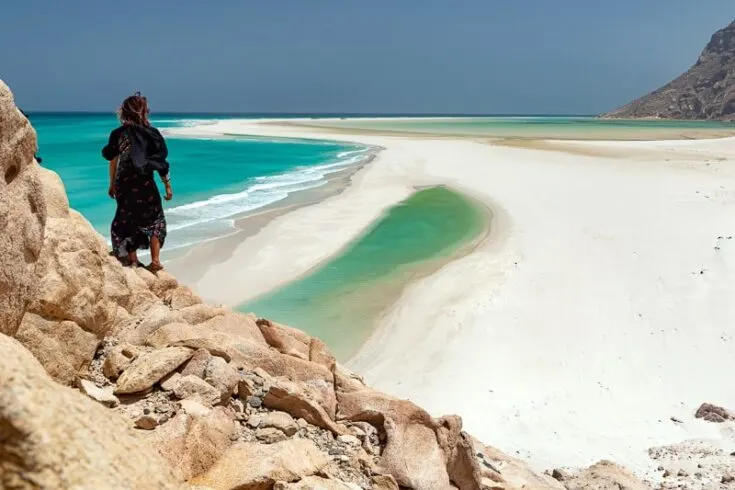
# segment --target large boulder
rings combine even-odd
[[[212,410],[200,405],[199,413],[193,410],[180,412],[171,420],[157,429],[148,436],[151,444],[156,447],[178,476],[184,479],[188,480],[209,470],[231,445],[231,437],[235,432],[236,428],[230,412],[222,407],[216,407]]]
[[[328,464],[328,457],[316,447],[313,442],[303,439],[292,439],[268,445],[253,443],[240,443],[232,446],[216,464],[205,474],[192,480],[192,483],[210,487],[215,490],[225,490],[248,489],[255,490],[272,488],[276,482],[293,482],[315,474]]]
[[[15,335],[25,311],[27,303],[34,295],[37,287],[35,271],[41,252],[47,215],[46,204],[42,190],[40,168],[34,158],[37,147],[35,132],[29,122],[15,106],[12,94],[4,82],[0,79],[0,333]]]
[[[25,489],[82,489],[119,488],[175,489],[183,487],[156,451],[131,432],[123,418],[76,391],[53,382],[35,358],[17,341],[0,333],[0,488]]]

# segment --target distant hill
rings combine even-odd
[[[689,70],[668,84],[616,110],[600,116],[606,118],[660,118],[683,119],[735,119],[735,20],[729,25],[714,34],[697,61]]]

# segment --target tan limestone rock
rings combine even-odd
[[[285,355],[292,356],[303,360],[312,362],[323,366],[330,371],[334,369],[336,362],[335,358],[326,345],[321,340],[314,338],[303,332],[297,329],[279,324],[265,319],[259,319],[256,322],[267,343],[281,353]]]
[[[42,488],[91,490],[105,488],[181,489],[182,487],[155,449],[146,444],[133,433],[123,418],[73,389],[58,385],[49,378],[42,367],[20,343],[5,336],[0,335],[0,442],[0,488],[31,490]]]
[[[208,351],[212,355],[221,357],[229,362],[232,358],[232,351],[215,339],[202,337],[194,338],[174,342],[169,346],[180,346],[187,347],[198,350],[203,349]]]
[[[123,373],[119,378],[115,392],[117,394],[129,394],[144,391],[150,388],[164,377],[176,369],[193,355],[193,350],[183,347],[167,347],[169,348],[160,349],[141,356],[134,361]]]
[[[179,313],[172,310],[164,304],[157,302],[135,316],[126,324],[122,325],[111,333],[121,341],[130,343],[136,345],[144,345],[147,338],[158,329],[166,325],[174,323],[182,323],[183,319]],[[127,269],[133,274],[131,269]]]
[[[222,407],[217,407],[204,411],[191,408],[191,412],[178,414],[169,421],[156,429],[150,436],[149,440],[159,451],[164,458],[181,478],[188,480],[207,471],[225,452],[231,446],[231,437],[235,431],[236,427],[230,412]]]
[[[389,475],[373,475],[371,479],[373,490],[399,490],[399,486],[393,477]]]
[[[203,475],[192,479],[193,484],[208,486],[216,490],[254,489],[270,489],[277,482],[293,482],[315,474],[329,462],[328,457],[316,447],[313,442],[303,439],[290,439],[278,443],[266,445],[255,443],[239,443],[232,446],[213,467]],[[250,464],[242,464],[245,460]]]
[[[202,323],[215,317],[215,316],[222,315],[229,312],[230,310],[222,307],[218,307],[201,303],[203,304],[197,304],[180,309],[179,312],[187,323],[194,325]]]
[[[237,387],[240,378],[238,372],[235,368],[222,358],[217,356],[213,356],[205,367],[205,381],[214,387],[220,394],[220,399],[221,403],[226,403],[229,398],[233,395]]]
[[[201,349],[196,350],[192,357],[185,365],[181,372],[182,376],[194,375],[200,378],[204,379],[207,365],[213,357],[207,349],[199,348]]]
[[[361,490],[360,486],[352,483],[348,483],[340,480],[324,478],[319,476],[310,476],[304,478],[297,482],[293,483],[277,482],[273,488],[275,490]]]
[[[94,357],[99,341],[95,335],[86,331],[73,321],[50,321],[32,313],[26,313],[16,334],[16,338],[38,359],[50,375],[57,381],[66,385],[72,385],[76,380],[80,371],[86,368]]]
[[[525,462],[510,456],[490,446],[486,446],[473,438],[469,438],[473,446],[473,453],[482,455],[481,470],[484,478],[497,483],[500,488],[514,489],[519,488],[532,488],[542,490],[563,490],[565,486],[548,475],[535,473]]]
[[[76,212],[71,210],[68,218],[49,218],[46,223],[44,243],[36,269],[37,292],[28,306],[28,311],[50,320],[69,320],[74,322],[86,331],[95,334],[100,340],[111,328],[116,315],[117,305],[104,294],[104,277],[103,265],[107,259],[107,249],[101,238],[86,220]]]
[[[59,175],[52,171],[40,166],[38,168],[38,174],[43,190],[44,197],[46,204],[47,216],[50,218],[68,218],[70,212],[69,203],[64,185]]]
[[[234,341],[241,342],[250,342],[265,347],[267,344],[253,318],[249,315],[233,312],[229,312],[222,315],[215,316],[199,325],[204,331],[218,332],[226,334]]]
[[[289,437],[295,434],[298,430],[298,426],[293,418],[288,413],[277,411],[272,411],[270,412],[258,413],[251,416],[247,421],[247,425],[254,428],[274,428],[279,430]]]
[[[612,462],[603,460],[573,476],[572,478],[564,481],[564,487],[569,490],[651,490],[651,487],[640,480],[630,471]]]
[[[245,371],[260,369],[272,377],[280,377],[289,379],[299,384],[303,390],[324,409],[331,419],[335,416],[337,402],[334,387],[334,374],[324,366],[292,356],[284,355],[271,348],[264,348],[252,342],[239,341],[231,343],[229,351],[232,355],[232,361],[235,366],[240,367]]]
[[[202,303],[201,298],[190,288],[186,286],[179,286],[177,288],[167,291],[162,298],[166,304],[170,305],[171,308],[175,310],[181,310],[181,309]]]
[[[201,327],[194,326],[186,323],[176,322],[162,326],[148,336],[145,340],[145,344],[156,348],[160,348],[168,346],[182,340],[197,338],[207,334],[202,331]]]
[[[150,287],[151,290],[158,298],[163,299],[164,295],[169,291],[176,288],[178,286],[178,282],[174,276],[165,271],[159,271],[154,275],[155,279],[153,283]]]
[[[303,390],[299,384],[294,383],[279,379],[270,387],[262,403],[267,407],[283,411],[291,415],[296,418],[302,418],[313,425],[330,431],[337,435],[346,434],[349,432],[345,427],[334,422],[329,415],[320,404],[310,398],[307,392]]]
[[[114,381],[121,375],[124,370],[128,368],[133,361],[139,354],[139,348],[127,343],[122,343],[113,347],[103,362],[103,374],[109,379]]]
[[[15,106],[12,94],[4,82],[0,81],[0,333],[14,335],[19,326],[28,302],[35,295],[37,286],[36,269],[43,245],[45,224],[47,220],[46,203],[39,174],[40,168],[33,158],[37,148],[35,132],[28,121]]]
[[[80,390],[86,395],[105,406],[110,407],[114,407],[118,405],[119,401],[113,393],[113,389],[111,386],[103,388],[97,386],[91,381],[84,379],[80,379],[78,384]]]
[[[180,399],[197,399],[205,405],[211,406],[221,401],[221,393],[215,388],[199,377],[192,375],[180,377],[175,384],[173,390],[176,397]]]

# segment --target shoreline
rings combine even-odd
[[[405,198],[415,186],[446,184],[485,203],[493,210],[493,238],[406,288],[351,365],[378,389],[416,402],[435,414],[459,413],[468,431],[530,461],[534,468],[581,467],[600,459],[613,459],[655,482],[659,477],[647,449],[694,439],[712,440],[735,451],[735,439],[721,427],[694,419],[692,414],[703,401],[735,407],[735,396],[723,391],[725,377],[713,375],[735,369],[728,343],[735,320],[735,309],[728,300],[735,294],[735,282],[727,264],[735,259],[735,243],[717,237],[735,235],[731,219],[735,200],[735,138],[668,141],[580,141],[548,144],[583,148],[575,152],[498,145],[481,138],[415,138],[404,135],[340,134],[312,128],[242,120],[223,122],[190,131],[200,134],[223,132],[278,137],[328,139],[385,148],[338,195],[279,216],[236,246],[227,262],[212,267],[192,286],[228,304],[266,291],[295,278],[340,250],[386,209]],[[640,384],[642,373],[650,383]]]
[[[165,266],[184,283],[195,284],[211,265],[227,261],[239,243],[256,234],[270,222],[288,213],[303,207],[313,205],[341,193],[350,185],[351,179],[373,160],[380,150],[376,147],[366,151],[366,156],[361,161],[327,176],[326,183],[316,188],[293,192],[283,199],[267,205],[252,212],[247,212],[233,216],[235,231],[229,235],[212,238],[204,242],[170,250],[169,257],[164,262]]]

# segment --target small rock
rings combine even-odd
[[[658,465],[657,471],[664,471],[664,467],[660,465],[659,467]]]
[[[205,380],[220,392],[222,402],[225,403],[238,388],[239,375],[236,369],[221,357],[213,356],[207,365],[205,371]]]
[[[683,421],[677,418],[672,416],[671,418],[670,416],[670,420],[674,422],[675,423],[683,423]]]
[[[262,399],[256,396],[251,396],[247,398],[247,402],[251,407],[258,408],[262,405]]]
[[[677,476],[681,477],[685,477],[689,476],[687,472],[685,471],[686,470],[680,469],[677,474]]]
[[[258,376],[264,380],[265,380],[271,377],[270,376],[266,371],[259,367],[256,367],[253,372]]]
[[[735,476],[731,475],[727,474],[729,475],[723,475],[721,479],[721,483],[724,484],[735,482]]]
[[[309,425],[307,421],[306,423],[306,420],[302,418],[299,418],[297,421],[297,425],[301,428],[307,428]],[[735,455],[735,453],[732,454]]]
[[[159,425],[162,424],[166,423],[169,420],[169,416],[165,414],[161,416],[159,420]]]
[[[721,423],[734,417],[724,408],[707,403],[703,403],[697,410],[695,414],[695,418],[701,418],[708,422]]]
[[[553,470],[551,475],[555,480],[560,481],[564,481],[570,478],[570,474],[565,471],[557,468]]]
[[[288,413],[277,411],[267,412],[253,416],[252,418],[257,420],[257,427],[270,427],[278,429],[290,437],[298,431],[298,427],[292,417]]]
[[[173,391],[178,381],[182,375],[177,372],[174,372],[162,379],[160,384],[162,389],[166,391]]]
[[[189,375],[180,377],[174,389],[174,394],[177,398],[182,399],[194,398],[200,400],[205,404],[212,405],[220,401],[220,392],[216,389],[200,378],[194,375]]]
[[[238,389],[237,387],[238,397],[242,400],[247,400],[251,396],[253,396],[256,392],[255,382],[248,378],[241,378],[238,383]]]
[[[113,387],[105,388],[100,388],[90,381],[82,378],[79,382],[79,387],[81,391],[94,400],[108,407],[114,407],[119,404],[119,400],[113,393]]]
[[[663,478],[667,478],[672,475],[671,474],[669,470],[664,470],[663,475],[662,473]]]
[[[282,441],[287,439],[287,437],[284,433],[277,429],[273,428],[260,428],[255,431],[255,435],[257,439],[262,441],[268,444],[271,444]]]
[[[135,425],[138,428],[146,430],[153,430],[158,425],[158,421],[154,418],[146,415],[141,417],[136,420]]]
[[[138,348],[126,343],[114,346],[106,358],[102,367],[103,373],[109,380],[116,380],[122,373],[132,362],[138,354],[139,350]]]
[[[185,399],[180,402],[181,409],[188,414],[193,415],[205,416],[211,412],[211,409],[203,405],[199,400],[193,399]]]
[[[261,424],[262,420],[262,415],[260,414],[254,414],[247,419],[247,425],[253,428],[259,428]]]
[[[176,369],[190,358],[194,354],[191,349],[183,347],[169,347],[154,351],[136,359],[122,374],[119,378],[115,393],[120,394],[127,394],[143,392],[149,389],[167,375]]]
[[[329,447],[328,454],[331,456],[336,456],[344,454],[344,452],[341,448],[335,447],[331,447],[330,449]]]
[[[200,348],[194,354],[190,360],[185,365],[181,372],[181,376],[194,375],[203,379],[204,379],[206,366],[212,358],[212,356],[208,350]]]
[[[248,419],[248,415],[244,413],[240,412],[237,412],[235,415],[235,420],[239,421],[240,422],[247,421]]]
[[[336,459],[341,462],[349,462],[350,460],[351,459],[347,456],[345,455],[341,455],[336,458]]]

